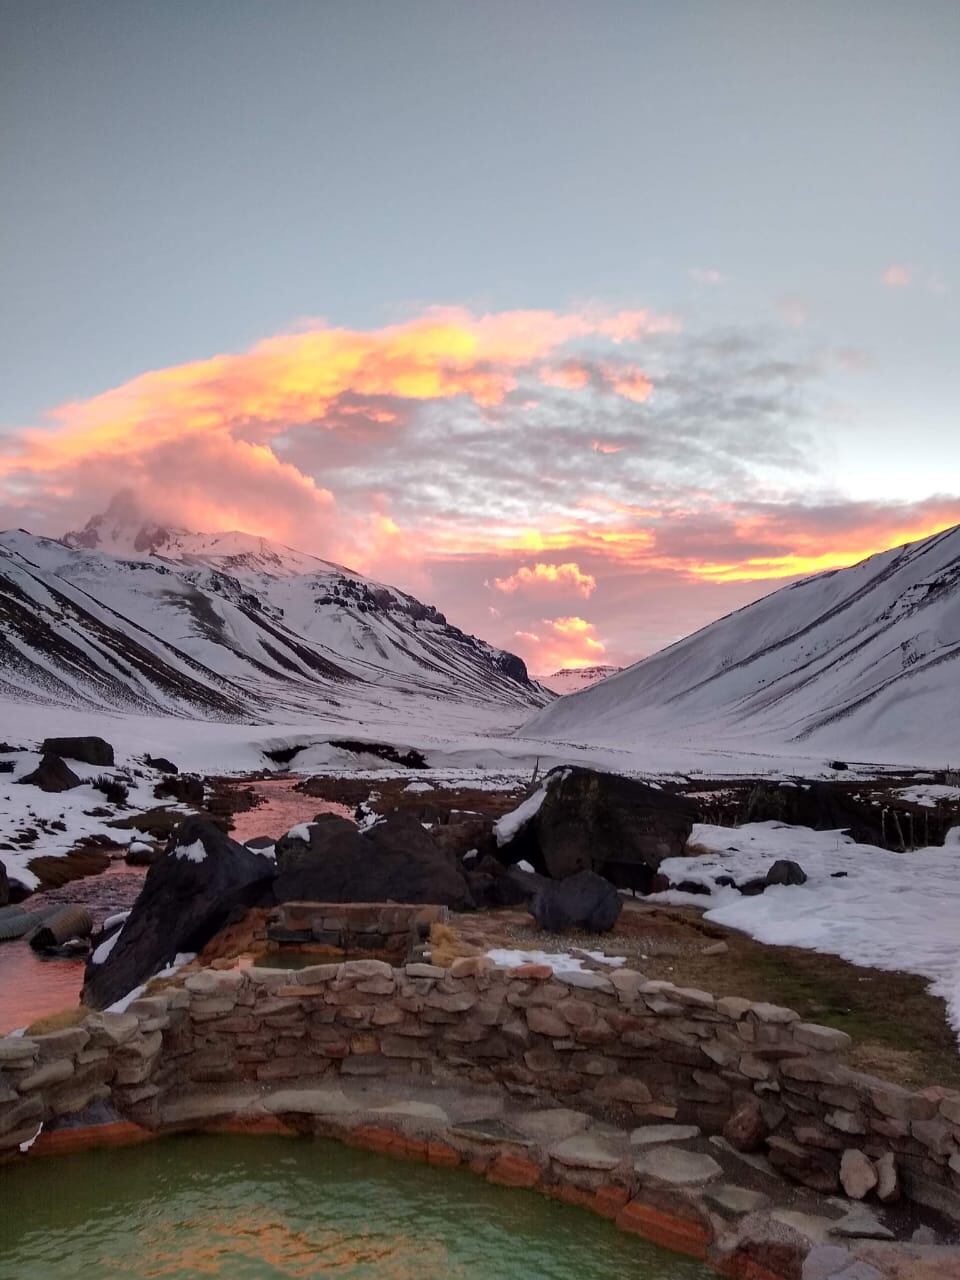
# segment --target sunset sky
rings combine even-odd
[[[344,0],[115,0],[0,0],[0,173],[0,524],[60,536],[129,487],[152,516],[202,530],[246,528],[352,566],[439,605],[454,623],[523,655],[533,670],[635,659],[784,583],[960,521],[960,277],[957,269],[960,7],[948,0]]]

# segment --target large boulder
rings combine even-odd
[[[81,780],[69,767],[59,755],[44,753],[35,771],[19,779],[20,783],[39,787],[43,792],[54,793],[62,792],[81,785]]]
[[[273,888],[276,901],[385,902],[439,904],[462,910],[475,906],[464,871],[453,861],[446,857],[415,818],[398,813],[381,820],[363,832],[344,819],[328,814],[282,838],[275,846],[279,873]]]
[[[61,756],[94,766],[105,767],[112,767],[115,762],[113,747],[103,738],[96,736],[46,738],[43,742],[41,752]]]
[[[0,907],[6,906],[9,901],[9,882],[5,864],[0,860]]]
[[[529,903],[542,887],[553,883],[544,877],[515,866],[509,868],[490,854],[482,858],[472,859],[466,865],[466,877],[474,901],[478,908],[498,908],[520,906]]]
[[[649,892],[658,867],[664,859],[682,855],[698,813],[691,801],[633,779],[577,767],[554,769],[537,790],[522,803],[519,809],[499,820],[496,831],[501,857],[509,863],[523,858],[558,880],[584,870],[597,871],[618,886]]]
[[[583,870],[558,882],[546,881],[534,896],[528,909],[541,928],[549,932],[561,933],[571,929],[582,929],[592,933],[608,932],[617,921],[622,907],[622,901],[616,887],[593,871]]]
[[[142,889],[120,935],[101,964],[88,964],[82,1000],[93,1008],[103,1008],[116,1001],[174,960],[178,953],[198,952],[237,909],[246,909],[270,897],[269,889],[276,872],[273,861],[230,839],[209,822],[193,816],[184,821],[169,842],[163,857],[148,869]]]

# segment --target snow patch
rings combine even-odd
[[[603,952],[585,951],[580,955],[573,955],[567,952],[553,953],[537,950],[519,950],[494,948],[484,953],[500,968],[513,968],[528,964],[548,965],[555,973],[584,972],[583,958],[588,957],[593,961],[613,967],[623,965],[626,961],[626,957],[608,957]]]
[[[185,860],[195,863],[202,863],[206,858],[207,854],[202,841],[198,839],[188,845],[177,846],[174,852],[176,859]]]

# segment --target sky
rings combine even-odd
[[[960,522],[960,321],[955,227],[960,223],[960,7],[950,0],[433,0],[204,0],[0,0],[0,523],[58,537],[129,488],[152,517],[196,529],[259,532],[393,583],[439,606],[453,623],[522,655],[532,670],[633,661],[786,582]]]

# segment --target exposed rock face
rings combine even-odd
[[[592,871],[586,869],[559,882],[546,882],[533,898],[529,910],[540,926],[550,932],[562,932],[571,928],[582,928],[593,933],[607,932],[612,928],[619,916],[622,906],[622,901],[614,885]]]
[[[45,752],[36,770],[20,779],[21,784],[35,785],[45,792],[54,793],[65,791],[81,785],[81,780],[69,767],[59,755]]]
[[[198,951],[226,922],[233,909],[253,906],[268,893],[276,871],[272,861],[229,839],[211,823],[198,818],[187,818],[169,842],[164,856],[149,869],[142,889],[118,940],[102,964],[87,966],[82,1000],[95,1008],[106,1008],[176,958],[177,953]]]
[[[44,740],[41,747],[42,752],[57,755],[95,766],[112,767],[115,763],[113,747],[101,737],[95,736],[49,738]]]
[[[558,880],[584,870],[598,872],[619,886],[649,891],[658,866],[666,858],[682,855],[698,812],[690,801],[628,778],[577,767],[554,770],[546,779],[546,793],[539,809],[500,852],[509,861],[526,858]]]
[[[723,1135],[734,1148],[742,1152],[751,1152],[760,1150],[769,1132],[758,1100],[748,1100],[741,1104],[732,1112],[723,1129]]]
[[[277,842],[276,851],[279,874],[274,886],[276,902],[295,901],[435,903],[458,909],[469,909],[475,905],[463,870],[445,855],[415,818],[396,813],[363,832],[347,820],[331,815],[322,815],[307,827],[308,841],[289,834]]]

